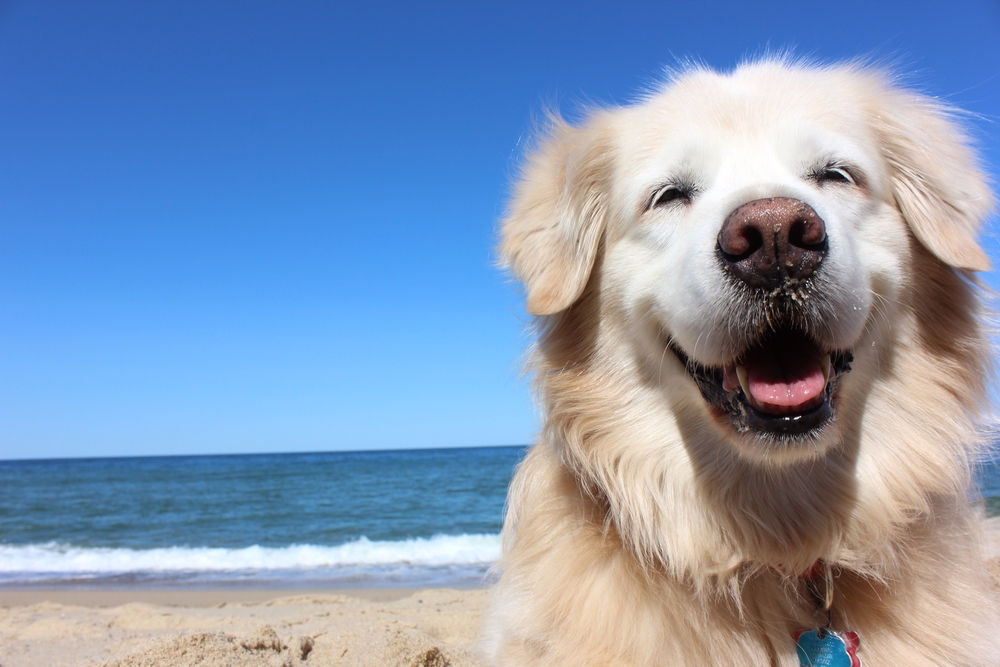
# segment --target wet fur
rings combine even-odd
[[[799,574],[821,558],[833,564],[835,575],[834,627],[860,632],[864,665],[1000,665],[1000,614],[983,559],[981,513],[969,502],[970,461],[982,439],[990,349],[973,272],[989,265],[974,235],[990,209],[990,192],[948,108],[898,87],[885,74],[855,66],[815,68],[782,61],[761,61],[724,76],[704,69],[682,73],[633,107],[595,111],[578,127],[556,120],[525,165],[502,229],[502,256],[523,284],[540,332],[530,365],[545,414],[544,430],[512,481],[489,643],[494,665],[640,666],[798,666],[792,633],[814,626],[814,605]],[[830,332],[838,341],[850,336],[855,362],[838,389],[835,427],[785,451],[737,434],[710,409],[664,337],[681,338],[686,325],[643,301],[637,226],[655,224],[629,199],[646,153],[629,153],[661,139],[648,123],[659,105],[674,115],[685,99],[711,106],[714,95],[744,95],[757,114],[794,114],[803,85],[809,97],[843,106],[871,154],[865,204],[825,205],[844,220],[865,275],[864,311],[856,331]],[[742,316],[722,333],[697,337],[706,360],[738,346],[761,321]],[[843,318],[836,281],[820,287],[831,301],[815,317]],[[739,300],[699,304],[704,317],[727,318],[740,307]],[[743,133],[740,114],[722,115],[707,131]],[[682,278],[652,290],[683,290]]]

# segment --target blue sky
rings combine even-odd
[[[0,2],[0,458],[210,453],[526,444],[538,428],[526,381],[518,380],[521,355],[529,340],[519,291],[492,265],[495,228],[519,156],[543,107],[628,102],[668,66],[691,57],[725,70],[747,55],[786,49],[827,62],[866,54],[894,63],[915,87],[967,109],[992,177],[1000,181],[1000,2],[993,0],[851,2],[503,2],[367,3],[17,0]],[[1000,257],[995,218],[986,241],[992,257]]]

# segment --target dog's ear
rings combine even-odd
[[[500,250],[502,261],[527,288],[527,311],[537,316],[554,314],[566,309],[580,297],[589,279],[606,224],[608,191],[612,157],[609,123],[606,116],[598,115],[584,126],[574,127],[558,118],[553,118],[548,132],[538,149],[531,154],[516,183],[509,211],[502,224]]]
[[[875,129],[882,143],[882,151],[891,168],[893,194],[901,213],[918,240],[938,258],[952,267],[974,271],[990,270],[990,260],[977,241],[977,232],[992,208],[992,194],[965,134],[951,118],[954,114],[951,109],[921,95],[896,90],[876,102]]]

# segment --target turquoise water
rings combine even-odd
[[[90,586],[205,587],[261,586],[300,587],[480,585],[500,551],[500,531],[506,490],[515,466],[527,449],[521,447],[261,455],[0,461],[0,587]],[[977,475],[989,513],[1000,514],[1000,467],[992,460],[979,467]]]

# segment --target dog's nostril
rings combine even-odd
[[[751,226],[734,226],[723,230],[719,236],[719,245],[723,253],[735,261],[751,255],[763,246],[763,237],[759,230]]]
[[[801,218],[793,223],[788,235],[789,245],[800,248],[809,249],[819,246],[826,241],[826,236],[825,227],[816,215],[809,217]]]

